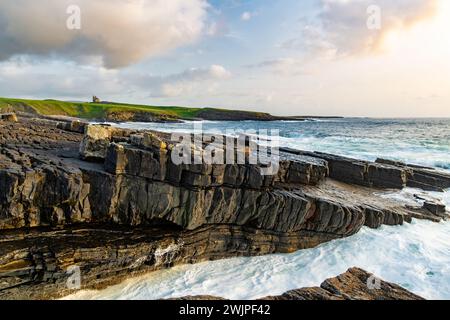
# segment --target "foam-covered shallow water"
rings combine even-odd
[[[281,294],[287,290],[309,286],[318,286],[325,279],[339,274],[354,266],[360,267],[379,276],[385,280],[396,283],[423,297],[431,299],[450,299],[450,222],[436,223],[414,220],[412,224],[394,227],[384,226],[376,231],[365,227],[355,236],[330,242],[313,249],[303,250],[292,254],[245,258],[238,258],[176,267],[128,280],[118,285],[99,291],[82,291],[67,298],[72,299],[156,299],[177,297],[189,295],[213,295],[233,299],[252,299],[269,295]],[[380,157],[433,167],[443,170],[450,170],[450,119],[406,119],[402,120],[354,119],[338,119],[306,122],[257,122],[251,121],[235,122],[201,121],[204,132],[224,134],[228,128],[238,133],[248,129],[277,129],[280,133],[282,145],[305,150],[327,152],[362,159],[373,160]],[[127,128],[152,129],[170,132],[193,131],[194,122],[179,124],[127,123],[118,125]],[[403,201],[418,201],[413,195],[421,192],[412,188],[384,195],[390,198],[397,198]],[[440,199],[450,208],[450,191],[443,193],[434,192],[427,195]]]
[[[283,293],[287,290],[310,286],[318,286],[325,279],[339,274],[354,266],[360,267],[386,280],[400,285],[423,297],[431,299],[450,299],[450,222],[436,223],[414,220],[412,224],[394,227],[385,226],[376,230],[364,228],[354,236],[333,241],[312,249],[302,250],[295,253],[246,258],[237,258],[175,267],[169,270],[158,271],[150,274],[129,280],[101,291],[82,291],[66,298],[71,299],[156,299],[179,297],[190,295],[213,295],[233,299],[250,299]],[[450,206],[450,191],[445,194],[434,193]],[[404,192],[390,196],[408,197],[408,189]]]
[[[289,255],[278,255],[250,258],[238,258],[178,267],[169,270],[156,272],[146,276],[129,280],[121,284],[102,291],[83,291],[69,298],[76,299],[156,299],[205,294],[220,296],[233,299],[252,299],[268,295],[279,294],[291,289],[308,286],[317,286],[325,279],[341,273],[351,266],[359,266],[378,275],[386,280],[397,283],[414,292],[427,298],[440,299],[450,299],[450,260],[447,243],[443,240],[450,238],[450,224],[435,225],[429,222],[416,222],[403,227],[384,227],[378,230],[365,229],[352,238],[334,241],[314,249],[305,250]]]

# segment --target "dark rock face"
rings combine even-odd
[[[444,204],[437,202],[424,201],[424,209],[428,210],[431,214],[436,215],[445,215],[446,213],[446,207]]]
[[[191,231],[182,231],[172,226],[145,228],[113,228],[102,225],[94,225],[90,227],[67,228],[63,230],[16,231],[5,234],[0,251],[0,299],[43,299],[60,297],[75,292],[66,286],[71,274],[67,271],[70,266],[80,267],[82,288],[101,288],[140,274],[183,264],[241,256],[247,256],[256,254],[285,253],[318,245],[322,242],[332,240],[334,236],[325,234],[318,237],[316,233],[305,231],[290,233],[280,233],[228,225],[207,226]]]
[[[326,160],[328,162],[331,178],[347,183],[376,188],[386,188],[401,189],[406,186],[407,176],[407,170],[392,165],[372,163],[364,161],[318,152],[314,153],[287,149],[287,151],[310,156]]]
[[[331,178],[353,184],[373,187],[405,185],[405,170],[391,165],[377,165],[320,154],[300,152],[282,152],[279,172],[273,176],[262,176],[260,165],[174,165],[171,159],[173,143],[166,134],[148,131],[144,133],[105,126],[87,126],[83,124],[39,119],[27,119],[14,124],[6,123],[0,127],[0,242],[0,298],[44,298],[66,294],[67,266],[79,265],[84,277],[83,288],[99,287],[116,282],[131,273],[146,272],[178,264],[243,255],[257,255],[311,248],[327,241],[356,234],[363,225],[375,228],[385,225],[398,225],[411,221],[412,217],[438,221],[448,215],[439,207],[411,208],[379,198],[371,189],[336,183]],[[171,252],[165,263],[159,261],[161,252]]]
[[[27,172],[12,169],[3,171],[0,171],[0,189],[8,191],[0,195],[0,208],[1,212],[0,219],[0,229],[5,229],[54,225],[89,221],[91,215],[88,197],[90,186],[84,183],[82,179],[81,171],[68,171],[50,166],[44,166]]]
[[[409,187],[418,188],[429,191],[441,191],[450,188],[450,176],[444,173],[439,172],[432,168],[423,167],[414,165],[410,165],[400,162],[395,162],[390,160],[382,159],[377,159],[375,163],[387,164],[394,165],[401,168],[405,168],[407,171],[407,186]]]
[[[279,296],[271,296],[262,298],[258,300],[276,300],[281,301],[296,300],[424,300],[422,297],[418,296],[395,284],[389,283],[377,278],[373,275],[359,268],[351,268],[344,273],[334,278],[328,279],[323,282],[320,287],[314,287],[298,289],[289,291]],[[206,296],[191,296],[175,299],[178,300],[224,300],[221,298]]]
[[[90,188],[83,183],[81,172],[78,167],[62,165],[61,157],[68,157],[76,155],[76,147],[79,143],[79,135],[58,129],[53,121],[53,127],[48,127],[48,122],[42,121],[25,127],[21,124],[2,125],[0,140],[1,149],[0,160],[0,229],[10,229],[54,224],[60,221],[82,221],[89,218],[90,213],[89,204],[85,201]]]
[[[274,187],[278,183],[313,185],[325,179],[327,172],[327,162],[301,161],[303,162],[285,161],[280,162],[281,169],[276,176],[261,176],[261,168],[255,165],[235,164],[214,165],[204,164],[174,165],[171,160],[170,151],[166,149],[148,150],[136,148],[137,146],[111,143],[106,151],[105,170],[112,174],[133,176],[185,186],[199,188],[207,188],[225,186],[233,188],[243,188],[260,190]]]

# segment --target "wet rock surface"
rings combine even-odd
[[[392,188],[407,185],[408,169],[390,164],[379,164],[343,159],[335,156],[287,150],[281,153],[280,170],[274,175],[260,175],[265,166],[245,164],[215,165],[174,165],[171,157],[175,144],[167,134],[149,131],[141,132],[104,126],[91,126],[75,120],[20,118],[18,123],[0,121],[0,298],[43,298],[67,295],[68,268],[73,265],[79,266],[84,279],[83,288],[100,287],[114,283],[131,274],[151,271],[182,263],[194,263],[203,260],[287,252],[313,247],[330,240],[353,235],[364,226],[375,228],[385,225],[400,225],[417,218],[439,221],[448,215],[439,205],[408,207],[402,203],[385,199],[378,194],[382,186]],[[199,146],[199,152],[205,152],[204,144]]]
[[[318,287],[314,287],[292,290],[278,296],[267,296],[258,300],[265,300],[290,301],[296,300],[424,300],[422,297],[418,296],[399,286],[382,280],[367,272],[359,268],[351,268],[344,273],[334,278],[327,279]],[[177,299],[178,300],[224,300],[221,298],[206,296],[191,296]]]

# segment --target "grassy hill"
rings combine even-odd
[[[43,115],[59,115],[90,119],[113,121],[170,121],[199,119],[212,120],[273,120],[282,119],[265,113],[209,108],[169,107],[102,102],[103,103],[96,103],[68,102],[55,100],[33,100],[6,98],[0,98],[0,110],[7,111],[19,111],[33,113]]]

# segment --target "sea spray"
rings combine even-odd
[[[155,266],[167,265],[171,265],[173,262],[175,257],[180,253],[183,246],[184,246],[184,242],[180,239],[176,242],[178,243],[173,243],[166,247],[159,247],[154,251]]]

